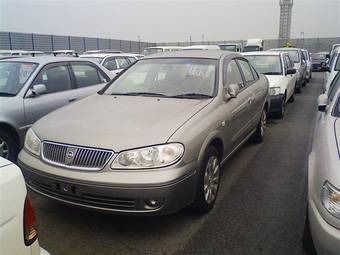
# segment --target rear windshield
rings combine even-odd
[[[326,59],[326,54],[322,53],[314,53],[316,54],[312,54],[312,59]]]
[[[260,50],[260,47],[258,46],[245,46],[243,51],[245,52],[258,51]]]
[[[161,48],[147,48],[143,50],[143,55],[149,55],[157,53],[163,52],[163,49]]]
[[[257,71],[263,74],[268,75],[282,75],[282,68],[280,56],[271,56],[259,55],[256,55],[252,56],[245,56],[245,58],[249,60],[252,65],[254,66]]]
[[[234,52],[236,52],[237,48],[236,45],[219,45],[219,46],[221,49],[222,50]]]
[[[25,83],[34,71],[39,64],[34,63],[20,62],[8,62],[2,61],[4,62],[0,62],[0,96],[15,96],[21,89]]]
[[[97,57],[80,57],[91,61],[92,61],[98,64],[100,64],[102,62],[103,58]]]
[[[217,60],[211,59],[172,58],[167,59],[154,59],[140,60],[125,72],[116,80],[111,85],[104,93],[107,94],[130,95],[145,95],[152,96],[152,94],[167,97],[173,97],[177,96],[182,97],[210,97],[214,95],[215,89],[215,84]]]

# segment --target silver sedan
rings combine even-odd
[[[309,157],[308,182],[308,207],[309,225],[315,247],[319,255],[338,255],[340,251],[340,157],[340,75],[338,74],[327,93],[320,95],[318,104],[319,110],[319,114],[317,120],[312,150]]]

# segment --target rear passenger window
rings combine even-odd
[[[137,61],[136,59],[132,57],[128,57],[129,60],[131,64]]]
[[[121,68],[125,68],[129,66],[130,65],[127,59],[123,57],[117,57],[116,59],[118,63],[120,69]]]
[[[45,94],[60,92],[62,91],[69,90],[72,88],[71,81],[69,73],[67,66],[63,65],[58,65],[60,66],[54,66],[45,68],[44,70],[40,72],[36,79],[34,83],[34,85],[39,84],[43,84],[45,85],[47,90]]]
[[[240,67],[244,75],[245,80],[247,84],[249,84],[253,82],[255,81],[253,80],[255,80],[252,72],[248,62],[247,62],[243,60],[238,60],[238,62],[240,65]]]
[[[232,60],[227,66],[225,63],[224,68],[224,87],[226,87],[232,84],[236,84],[240,86],[240,87],[244,87],[243,80],[238,66],[235,60]]]
[[[72,64],[72,68],[75,76],[76,83],[79,88],[86,87],[99,84],[102,83],[98,73],[98,70],[93,66],[85,64]]]
[[[334,79],[330,86],[328,93],[328,97],[330,101],[333,101],[334,97],[340,86],[340,75],[338,74]]]
[[[103,64],[104,67],[111,71],[118,69],[116,61],[114,58],[108,58],[110,59],[106,59]]]

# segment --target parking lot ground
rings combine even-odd
[[[303,90],[302,94],[296,95],[295,102],[288,105],[286,114],[283,120],[274,119],[270,121],[264,143],[257,145],[248,142],[225,164],[218,200],[213,211],[204,216],[193,215],[187,209],[173,215],[160,217],[127,217],[88,211],[61,205],[34,194],[32,196],[38,218],[40,245],[54,254],[83,254],[206,254],[240,254],[245,255],[268,254],[283,255],[303,254],[302,245],[305,217],[307,182],[307,160],[311,142],[317,106],[317,98],[323,78],[323,73],[313,73],[313,79]]]

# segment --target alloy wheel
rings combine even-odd
[[[207,204],[211,204],[215,199],[217,194],[220,178],[220,165],[217,156],[211,156],[209,159],[205,169],[204,178],[204,197]]]
[[[265,110],[264,109],[261,116],[260,127],[261,136],[265,136],[264,135],[266,129],[267,121],[267,115]]]

